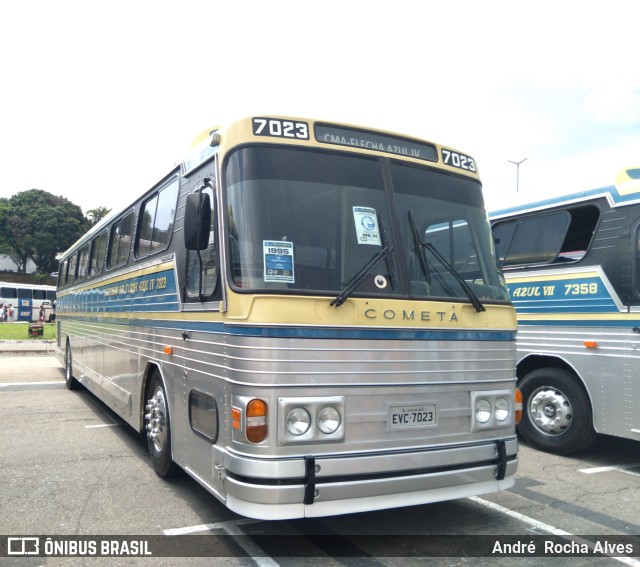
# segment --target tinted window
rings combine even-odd
[[[490,232],[478,182],[423,167],[348,155],[286,149],[248,147],[236,151],[228,158],[225,170],[227,195],[226,209],[232,286],[238,289],[257,289],[280,293],[317,292],[335,296],[354,285],[353,295],[409,297],[442,297],[469,298],[464,288],[446,266],[435,258],[431,250],[425,252],[427,263],[416,240],[439,240],[431,246],[450,258],[463,271],[462,276],[480,299],[506,300],[507,292],[496,266]],[[410,282],[400,282],[400,271],[408,274]],[[412,217],[419,231],[418,238],[412,228]],[[394,222],[400,228],[397,235],[391,229]],[[429,269],[421,269],[423,262]]]
[[[74,253],[70,258],[69,261],[69,268],[68,272],[67,281],[70,284],[74,282],[75,280],[77,260],[77,254]]]
[[[140,225],[136,253],[136,257],[143,257],[156,251],[166,248],[169,244],[173,228],[179,184],[176,180],[144,203],[140,219]]]
[[[89,261],[90,244],[86,244],[79,252],[77,274],[76,281],[82,281],[86,279],[88,269]]]
[[[213,396],[195,390],[190,392],[189,399],[189,412],[191,427],[196,433],[210,441],[211,443],[215,443],[217,439],[218,424],[217,405]]]
[[[504,266],[576,262],[583,258],[590,246],[600,215],[599,210],[594,204],[551,213],[547,213],[504,221],[498,221],[493,227],[494,240],[499,259]]]
[[[68,260],[64,260],[60,265],[59,267],[58,280],[58,287],[62,287],[66,284],[68,264]]]
[[[1,290],[1,294],[2,298],[9,299],[13,299],[17,298],[17,292],[16,288],[6,287],[2,287]]]
[[[107,244],[107,233],[105,230],[93,240],[91,252],[89,271],[89,275],[92,276],[102,273],[104,266],[105,256]]]
[[[112,226],[109,247],[109,268],[113,268],[124,264],[128,261],[129,252],[133,235],[134,215],[133,211],[131,211]]]

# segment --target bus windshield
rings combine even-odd
[[[393,298],[453,298],[467,301],[469,294],[459,280],[463,279],[480,300],[507,300],[506,287],[497,270],[479,183],[424,167],[367,157],[277,147],[255,146],[238,149],[227,159],[225,175],[232,287],[239,291],[268,291],[274,293],[316,293],[344,297],[345,291],[356,296],[381,296]],[[410,211],[421,238],[416,240],[410,221]],[[433,248],[448,261],[448,268],[432,254]],[[429,243],[429,249],[421,250],[421,243]]]

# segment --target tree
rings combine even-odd
[[[56,256],[72,245],[89,228],[90,223],[83,215],[81,208],[60,196],[55,196],[43,190],[31,189],[16,194],[0,203],[0,242],[4,247],[12,250],[14,258],[19,256],[22,270],[26,272],[26,265],[29,258],[33,260],[39,272],[48,273],[57,269]]]
[[[89,222],[90,226],[94,226],[108,214],[112,210],[104,206],[100,206],[93,209],[88,210],[85,216]]]

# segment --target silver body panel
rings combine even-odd
[[[530,358],[543,356],[558,358],[572,368],[586,389],[593,409],[593,426],[598,433],[640,440],[640,372],[640,334],[634,332],[632,326],[626,328],[581,326],[566,327],[555,325],[520,325],[518,333],[518,356],[519,364]],[[585,347],[584,341],[594,341],[598,346],[594,349]]]
[[[379,340],[375,341],[299,338],[273,338],[191,331],[185,341],[178,322],[149,327],[124,324],[64,320],[60,324],[60,335],[69,337],[73,355],[74,376],[137,430],[142,430],[145,368],[151,363],[159,368],[167,390],[172,426],[173,459],[199,482],[237,512],[256,517],[275,518],[348,512],[383,507],[422,503],[509,488],[517,466],[517,444],[513,421],[505,428],[473,431],[472,392],[504,392],[511,396],[514,379],[514,343],[510,341],[425,341]],[[278,432],[283,419],[276,409],[281,398],[337,398],[344,399],[346,436],[339,441],[319,443],[283,443]],[[268,417],[269,438],[261,444],[248,443],[242,433],[229,427],[229,408],[255,396],[267,401],[271,410]],[[218,438],[214,444],[193,432],[189,416],[189,394],[193,389],[214,397],[218,408]],[[437,425],[391,430],[388,423],[389,408],[395,404],[412,404],[418,401],[438,405]],[[306,460],[311,455],[316,462],[314,504],[304,504]],[[506,440],[506,476],[497,481],[498,445]],[[163,354],[164,344],[173,347],[172,355]],[[289,483],[279,484],[278,479],[290,479]],[[63,348],[57,354],[63,361]]]

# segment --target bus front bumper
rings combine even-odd
[[[251,459],[217,450],[217,457],[224,461],[223,490],[227,507],[241,515],[261,519],[285,519],[326,516],[393,508],[449,500],[504,490],[513,486],[518,463],[516,438],[505,441],[485,442],[480,444],[461,447],[351,456],[322,456],[283,460]]]

